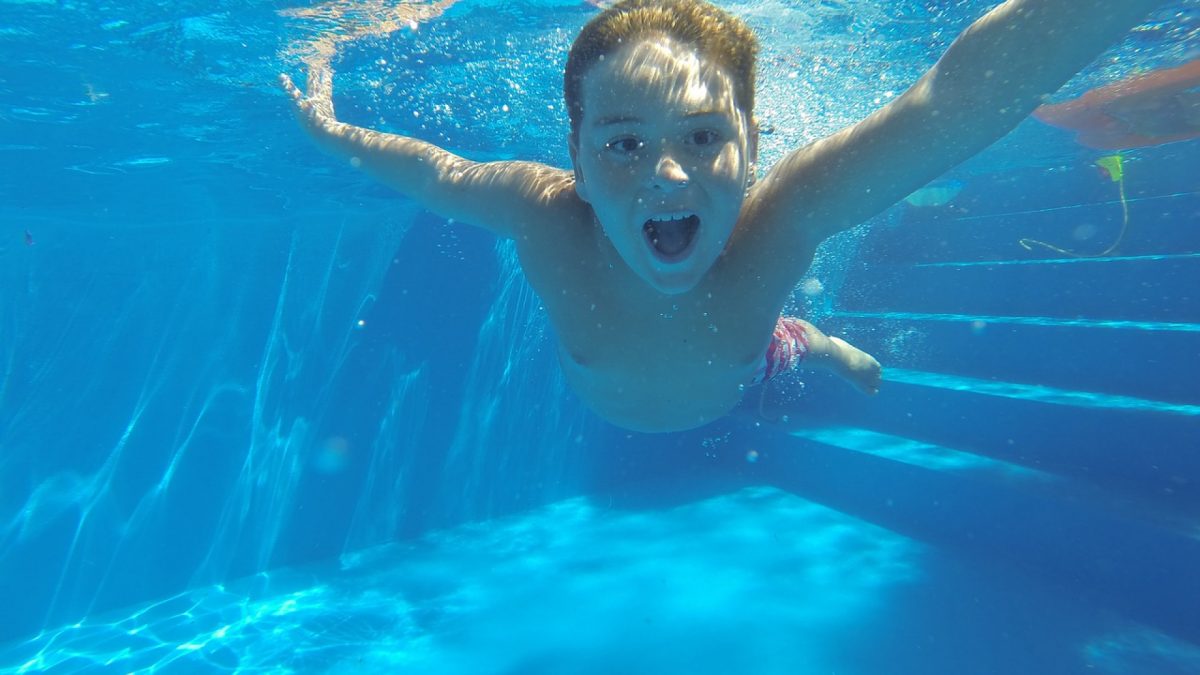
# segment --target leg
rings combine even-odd
[[[769,380],[779,373],[799,366],[802,362],[805,367],[827,370],[847,381],[863,392],[870,394],[877,393],[881,380],[881,366],[872,356],[839,338],[828,336],[807,321],[791,317],[781,317],[777,323],[773,340],[767,352],[765,368],[756,382]]]

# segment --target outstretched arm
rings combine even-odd
[[[316,67],[308,73],[307,95],[299,90],[287,75],[280,75],[281,85],[293,101],[301,124],[319,146],[332,154],[343,157],[385,184],[412,198],[439,215],[483,227],[499,235],[511,238],[523,234],[526,227],[547,221],[547,211],[560,202],[563,195],[573,195],[570,172],[531,162],[474,162],[455,155],[433,144],[409,137],[379,132],[337,121],[332,104],[332,71],[327,67]]]
[[[775,245],[794,246],[809,252],[827,237],[866,220],[1006,134],[1040,104],[1042,98],[1059,87],[1145,17],[1162,0],[1008,0],[964,30],[938,62],[905,93],[863,121],[789,155],[762,181],[755,196],[755,207],[761,210],[758,219],[770,225]]]

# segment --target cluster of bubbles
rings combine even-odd
[[[756,115],[761,125],[772,132],[759,149],[764,165],[770,165],[788,151],[824,137],[858,121],[898,95],[927,69],[955,36],[976,5],[980,14],[992,3],[970,0],[960,4],[972,5],[949,10],[922,2],[845,2],[799,3],[776,0],[728,7],[747,20],[761,38]]]
[[[332,67],[337,73],[336,93],[339,117],[353,123],[424,139],[478,160],[529,159],[563,166],[567,160],[563,139],[568,120],[561,99],[561,73],[576,26],[546,28],[507,11],[449,0],[430,3],[394,4],[342,0],[283,13],[316,28],[315,32],[289,46],[284,59],[302,62],[306,68]],[[579,23],[589,15],[578,14]]]

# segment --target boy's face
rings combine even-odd
[[[630,43],[590,67],[581,86],[582,115],[576,140],[570,144],[578,195],[592,207],[604,231],[626,264],[652,287],[669,295],[692,289],[718,259],[737,222],[752,169],[754,145],[749,128],[749,116],[735,105],[733,80],[728,73],[693,48],[664,37],[650,37]]]

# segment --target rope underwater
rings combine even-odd
[[[1112,244],[1103,251],[1098,253],[1084,253],[1059,247],[1046,242],[1029,238],[1022,238],[1017,242],[1027,250],[1032,251],[1034,245],[1039,246],[1060,254],[1075,258],[1097,258],[1107,256],[1115,251],[1122,242],[1127,232],[1129,221],[1129,210],[1125,188],[1122,157],[1118,154],[1100,158],[1096,163],[1112,181],[1118,183],[1120,203],[1122,208],[1122,223],[1120,231]]]

